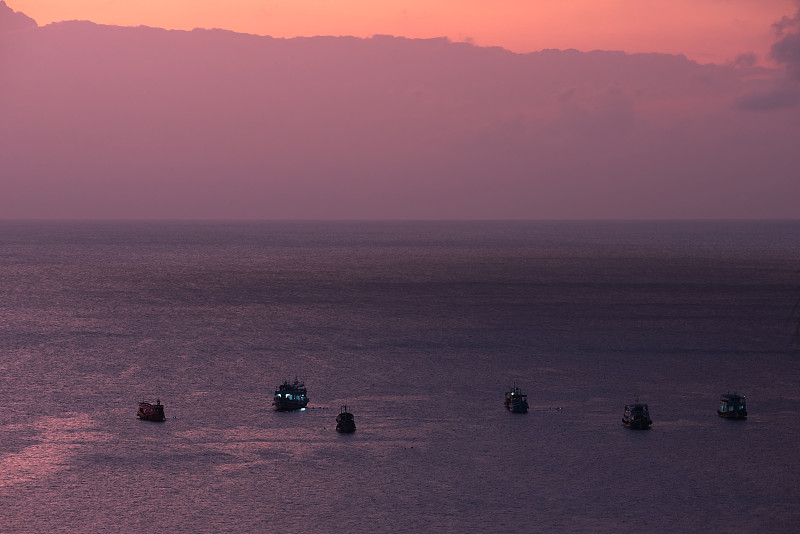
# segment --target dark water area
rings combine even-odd
[[[800,221],[712,222],[3,222],[0,234],[0,531],[173,532],[495,532],[791,532],[800,531],[799,386]],[[270,407],[275,386],[296,376],[306,381],[311,401],[306,411],[279,414]],[[622,408],[637,395],[650,406],[652,429],[631,431],[621,425]],[[747,395],[748,420],[728,421],[715,415],[720,393]],[[503,392],[515,383],[528,394],[529,414],[511,414],[503,408]],[[167,422],[150,424],[135,417],[138,400],[165,403]],[[358,430],[349,436],[335,432],[335,418],[344,403],[354,412]]]

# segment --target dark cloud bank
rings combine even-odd
[[[797,90],[798,36],[794,26],[786,25],[772,52],[787,70],[760,69],[749,56],[729,66],[699,65],[681,56],[611,52],[544,51],[525,55],[439,39],[415,40],[391,37],[275,39],[216,30],[174,31],[103,26],[85,22],[66,22],[42,26],[0,4],[0,218],[424,218],[428,219],[587,218],[797,218],[800,181],[796,179],[796,148],[800,133],[800,109]]]

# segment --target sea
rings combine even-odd
[[[269,533],[517,532],[522,533],[797,533],[800,527],[800,221],[335,221],[5,221],[0,221],[0,532]],[[311,402],[304,411],[276,412],[271,405],[276,386],[295,377],[306,384]],[[629,430],[620,423],[624,406],[637,398],[650,406],[651,430]],[[741,422],[717,417],[720,394],[746,395],[749,417]],[[530,412],[514,415],[504,408],[504,391],[516,384],[528,397]],[[165,423],[138,420],[137,403],[158,400],[165,406]],[[334,421],[343,405],[355,415],[354,434],[337,434]]]

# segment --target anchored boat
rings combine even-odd
[[[353,414],[349,412],[347,406],[342,406],[340,413],[336,418],[336,431],[343,433],[349,433],[354,432],[356,428]]]
[[[513,413],[527,413],[529,408],[526,394],[522,394],[520,388],[516,386],[514,386],[505,393],[505,399],[504,403],[506,408]]]
[[[273,405],[277,411],[292,411],[305,408],[309,401],[307,394],[307,390],[303,382],[299,382],[296,377],[294,382],[284,381],[274,393]]]
[[[717,411],[717,412],[720,417],[732,419],[744,419],[747,417],[746,402],[746,397],[736,394],[722,394],[720,401],[720,406]]]
[[[635,429],[649,429],[652,423],[649,413],[648,404],[640,403],[637,395],[633,404],[625,405],[624,412],[622,419],[622,423],[628,428]]]
[[[158,399],[155,405],[144,401],[140,402],[138,406],[137,417],[144,420],[158,422],[165,422],[164,407]]]

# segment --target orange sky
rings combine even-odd
[[[173,29],[222,28],[240,32],[281,37],[324,35],[349,35],[367,37],[377,33],[409,37],[448,37],[455,41],[469,40],[481,46],[497,45],[518,52],[528,52],[549,48],[589,50],[598,49],[643,52],[682,53],[702,63],[725,63],[742,53],[753,52],[763,61],[767,58],[770,44],[776,39],[771,23],[797,11],[797,1],[791,0],[588,0],[225,0],[7,0],[9,6],[32,17],[41,25],[60,20],[90,20],[98,23],[128,26],[143,25]]]

